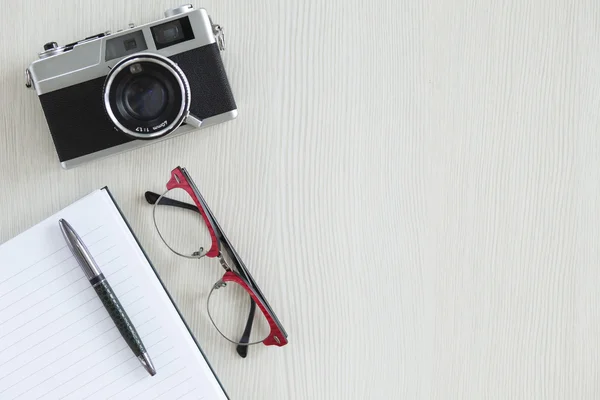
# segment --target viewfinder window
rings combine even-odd
[[[151,28],[152,33],[157,49],[161,49],[170,46],[183,42],[194,39],[193,31],[188,17],[184,17],[179,19],[171,21],[152,27]]]

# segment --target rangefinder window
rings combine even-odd
[[[151,28],[152,33],[156,46],[157,50],[183,42],[194,39],[193,31],[188,16],[180,19],[171,21]]]
[[[118,58],[145,50],[148,48],[144,38],[143,32],[141,30],[106,41],[106,56],[105,60],[107,61]]]

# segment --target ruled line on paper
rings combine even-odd
[[[16,344],[29,337],[43,329],[56,322],[73,311],[78,308],[76,308],[64,314],[45,325],[41,327],[37,330],[22,338],[18,341],[14,343],[9,347],[4,349],[5,350],[0,351],[0,354]],[[103,306],[100,306],[92,312],[87,314],[86,317],[99,310],[103,308]],[[94,300],[94,298],[92,298],[80,305],[82,306]],[[113,286],[113,288],[126,281],[127,280],[123,281],[122,281],[117,284]]]
[[[49,336],[25,350],[16,355],[12,358],[6,361],[2,364],[0,366],[1,367],[14,359],[36,347],[55,336],[64,331],[68,328],[80,322],[84,319],[90,317],[91,315],[104,308],[104,306],[100,305],[96,309],[79,319],[68,325],[64,327],[60,330]],[[75,333],[74,335],[64,340],[65,342],[85,332],[99,324],[104,321],[111,317],[109,315],[104,318],[93,325],[80,332]],[[27,336],[22,338],[18,341],[14,343],[9,347],[1,351],[0,350],[0,354],[36,333],[40,331],[38,330],[33,332]],[[39,358],[64,344],[65,343],[61,343],[36,358]],[[137,285],[136,287],[132,288],[120,296],[121,299],[134,290],[138,289]],[[57,321],[55,319],[52,323]],[[94,299],[90,299],[91,302]]]
[[[54,292],[50,295],[42,299],[33,305],[36,305],[61,292],[61,291],[70,287],[75,283],[85,278],[81,277],[75,281],[71,282],[62,288]],[[29,293],[26,294],[22,297],[16,301],[6,306],[0,310],[0,312],[5,310],[18,303],[22,300],[36,293],[36,292],[46,288],[42,286]],[[80,267],[77,266],[67,272],[59,277],[49,282],[51,283],[73,271]],[[7,320],[0,324],[0,326],[9,321]]]
[[[122,335],[118,335],[114,339],[100,347],[94,348],[94,351],[99,351],[122,339]],[[128,348],[128,345],[125,345],[115,352],[109,355],[103,359],[98,361],[98,365],[99,364],[113,357],[118,354],[124,349]],[[89,370],[95,367],[95,365],[93,365],[84,370],[80,371],[80,374],[74,376],[66,381],[61,383],[61,385],[69,382],[78,377]],[[55,374],[49,377],[45,380],[39,383],[40,385],[57,376],[64,371],[60,371]],[[70,368],[82,361],[85,360],[85,356],[72,364],[67,368]],[[113,330],[113,327],[105,332],[106,333]],[[55,389],[51,389],[53,390],[48,391],[45,395],[53,391]],[[57,389],[60,385],[56,387]]]
[[[83,371],[79,371],[79,373],[66,381],[62,382],[57,386],[44,394],[41,398],[47,395],[55,390],[79,377],[88,371],[92,369],[97,367],[97,364],[100,364],[117,355],[125,350],[131,351],[128,345],[126,344],[114,352],[110,355],[99,361],[98,361],[96,365],[92,365]],[[87,381],[83,384],[75,389],[71,392],[60,398],[63,398],[75,392],[94,380],[98,378],[96,376],[91,380]],[[94,350],[100,350],[105,347],[106,347],[121,338],[121,335],[114,340],[102,347]],[[61,373],[59,372],[51,377],[46,380],[51,379]],[[143,337],[142,336],[142,340],[148,337],[151,333]],[[69,367],[69,368],[76,364],[77,362]],[[112,367],[116,369],[116,366]]]
[[[0,285],[17,276],[21,274],[30,268],[38,264],[64,249],[68,247],[67,246],[66,243],[64,246],[50,254],[42,258],[36,262],[29,266],[23,269],[16,274],[2,281],[0,281]],[[89,235],[90,234],[103,227],[103,225],[100,225],[83,235],[82,238]]]
[[[9,362],[17,358],[23,354],[42,344],[47,340],[57,335],[66,329],[78,323],[85,318],[86,318],[92,314],[89,314],[76,321],[64,328],[32,346],[26,350],[18,354],[12,358],[0,365],[0,367],[4,366]],[[93,328],[97,325],[107,320],[111,316],[107,316],[93,325],[87,328],[83,331],[77,333],[66,340],[66,341],[70,340],[83,333]],[[63,342],[48,350],[44,353],[33,359],[32,361],[42,357],[65,344]],[[91,313],[94,313],[102,309],[104,307],[101,306]],[[15,372],[16,370],[12,371]]]
[[[166,393],[167,393],[179,386],[183,384],[191,379],[191,376],[188,376],[187,378],[168,388],[170,389],[166,390],[165,390],[153,398],[152,399],[152,400],[156,400],[157,399]]]
[[[43,370],[57,361],[63,359],[69,355],[92,342],[96,339],[117,328],[113,324],[113,326],[99,334],[94,337],[87,342],[73,349],[60,357],[53,360],[49,363],[45,365],[29,375],[33,375]],[[0,394],[15,386],[19,383],[30,377],[27,376],[10,386],[1,391],[0,390]],[[10,374],[0,379],[0,381],[16,372],[21,369],[25,367],[30,365],[32,363],[28,363],[11,372]],[[148,309],[145,309],[135,314],[132,318],[139,314],[143,312]],[[120,334],[115,340],[109,343],[109,344],[120,338]],[[72,365],[76,364],[76,363],[81,361],[83,359],[80,359]],[[105,344],[102,348],[107,346]]]
[[[134,359],[136,359],[135,355],[131,355],[131,356],[115,366],[112,368],[117,368],[130,361]],[[85,384],[76,389],[61,397],[60,399],[67,397],[75,392],[85,385]],[[113,371],[109,369],[102,374],[96,377],[95,379],[99,379]],[[104,389],[108,385],[106,385],[91,394],[94,394]]]
[[[89,341],[91,341],[101,336],[105,333],[113,329],[116,329],[116,326],[112,326],[111,328],[101,334],[96,336]],[[132,318],[140,314],[148,309],[149,308],[146,308],[132,315]],[[83,345],[79,347],[75,349],[74,349],[70,352],[67,355],[78,349],[82,347],[83,347]],[[95,310],[97,311],[101,309],[105,307],[102,304],[100,307]],[[7,376],[0,378],[0,382],[1,381]],[[11,374],[17,371],[19,369],[12,371]],[[54,360],[62,359],[65,355],[64,356],[57,359]],[[104,318],[101,322],[107,319],[108,318]],[[30,365],[26,363],[23,367],[27,365]],[[41,342],[37,344],[44,343],[42,342]],[[90,301],[93,300],[92,298]],[[36,333],[38,332],[33,332]]]
[[[105,274],[105,277],[109,282],[113,288],[119,284],[130,280],[133,277],[130,275],[128,275],[127,278],[122,279],[117,283],[112,284],[111,280],[115,279],[115,276],[125,269],[128,265],[126,264],[113,271],[109,274]]]
[[[37,319],[41,315],[36,315],[36,316],[32,318],[23,324],[2,336],[0,338],[1,339],[7,336],[23,327],[29,323]],[[82,290],[78,292],[74,295],[66,299],[53,308],[55,308],[67,302],[85,291],[89,290],[89,287],[87,287]],[[87,302],[81,304],[73,309],[64,314],[65,315],[79,308],[85,304],[87,304]],[[1,326],[6,323],[13,319],[15,317],[13,317],[9,319],[0,324],[0,326]],[[78,281],[82,279],[84,278],[80,278]],[[88,302],[92,300],[91,298]],[[46,297],[44,300],[47,299]],[[47,310],[50,311],[52,310]]]
[[[153,362],[157,365],[157,360],[162,356],[168,352],[174,349],[174,346],[172,346],[157,355],[152,355]],[[126,373],[109,383],[107,386],[114,384],[117,381],[138,370],[137,366],[129,370],[127,373]],[[110,396],[107,400],[117,395],[123,391],[123,390],[127,389],[132,386],[140,380],[144,379],[147,376],[143,375],[139,380],[135,382],[131,385],[116,393]],[[164,338],[153,344],[154,347],[169,337],[164,337]],[[164,365],[156,368],[164,368]]]
[[[155,346],[168,338],[166,335],[165,337],[164,337],[155,343],[153,345]],[[171,349],[174,347],[169,348]],[[162,352],[161,354],[163,354]]]
[[[177,397],[175,400],[178,400],[190,394],[196,390],[198,389],[195,387],[193,387],[193,388],[189,390],[183,394]],[[204,398],[202,397],[197,400],[201,400]]]
[[[67,261],[74,258],[71,252],[68,257],[48,268],[44,271],[37,275],[34,279],[38,279],[55,268],[61,265]],[[28,280],[23,283],[0,295],[0,299],[20,288],[25,285],[30,284],[33,280]],[[1,309],[0,308],[0,312],[4,310],[19,301],[29,296],[36,291],[27,293],[16,301],[9,305]],[[78,265],[67,272],[49,282],[45,282],[45,286],[57,280],[63,276],[74,270],[78,268]],[[108,237],[109,236],[104,237],[88,247],[91,247],[95,245]],[[117,245],[116,244],[108,248],[110,249],[113,248]],[[104,253],[107,249],[100,254]]]
[[[116,393],[112,395],[108,398],[105,400],[109,400],[114,397],[123,392],[123,391],[133,387],[146,378],[147,378],[147,375],[142,375],[140,378],[133,382],[127,387]],[[180,359],[180,357],[176,357],[165,364],[160,366],[155,362],[156,369],[158,374],[158,371],[163,369],[167,366]],[[128,375],[133,372],[134,372],[138,369],[136,368],[135,368],[130,371],[126,374]],[[165,352],[161,354],[161,355],[167,352],[165,350]],[[173,349],[173,347],[170,348]]]
[[[131,279],[131,276],[126,277],[128,278],[123,279],[117,283],[113,284],[111,284],[112,289],[113,288]],[[128,265],[125,265],[119,269],[115,271],[111,274],[107,276],[107,279],[114,276],[115,275],[126,267]]]
[[[156,318],[156,316],[153,316],[143,323],[139,325],[134,326],[136,327],[136,329],[142,328],[141,327],[150,322]],[[144,311],[148,309],[147,307],[145,310],[144,308]]]
[[[118,255],[116,257],[107,262],[100,266],[102,268],[103,268],[110,264],[122,256]]]
[[[22,285],[17,286],[1,295],[0,299],[4,297],[18,289],[26,285],[31,283],[31,280],[28,280],[21,284]],[[40,277],[58,266],[59,266],[70,259],[74,258],[72,256],[65,259],[52,267],[51,267],[37,276],[36,279]],[[47,283],[51,283],[55,281],[70,272],[74,270],[79,267],[75,267],[70,270],[62,275]],[[21,300],[29,295],[30,295],[30,293],[26,293],[23,297],[19,298],[16,302],[12,303],[11,305]],[[1,311],[9,307],[7,306],[0,310]]]
[[[110,250],[112,250],[115,246],[116,248],[116,244],[113,244],[104,250],[99,253],[95,254],[93,254],[93,257],[96,258]],[[99,242],[109,237],[107,236],[105,237],[99,241]],[[86,247],[88,247],[88,249],[92,247],[94,245],[91,245]],[[96,244],[98,243],[97,241]]]
[[[57,307],[61,305],[82,293],[87,290],[91,292],[93,288],[90,286],[86,286],[86,287],[69,298],[51,308],[52,309],[45,311],[47,312],[51,311]],[[81,304],[77,307],[69,311],[42,327],[42,328],[46,327],[54,322],[59,319],[65,316],[93,300],[92,298],[85,302]],[[31,322],[37,319],[39,315],[21,325],[12,331],[0,337],[1,339],[7,336]],[[73,282],[68,286],[60,290],[61,291],[71,286],[77,282],[85,278],[86,277],[82,277],[77,280]],[[14,316],[9,319],[4,321],[0,325],[1,326],[8,322],[12,319],[22,314],[22,313]],[[47,297],[42,300],[43,301],[51,297],[58,292],[54,292],[53,294]],[[119,284],[124,282],[131,278],[129,277],[123,281],[119,282]],[[114,290],[117,285],[112,286]],[[29,307],[26,311],[33,307]],[[113,274],[114,276],[118,271]]]
[[[133,398],[132,396],[130,399],[132,399],[136,396],[138,396],[142,393],[162,382],[167,379],[171,377],[169,376],[161,381],[157,382],[153,385],[142,392],[140,393],[136,393]],[[138,384],[138,383],[146,378],[146,376],[144,375],[132,384],[130,387],[132,387]],[[168,365],[171,364],[179,359],[180,358],[175,358],[177,359],[172,360],[168,363],[158,368],[163,369]]]
[[[109,370],[99,376],[94,377],[92,380],[86,382],[72,391],[67,394],[59,398],[61,399],[65,398],[74,393],[91,382],[97,379],[101,376],[103,376],[107,373],[112,372],[112,370]],[[123,351],[124,350],[129,349],[129,346],[124,346],[119,350],[115,352],[112,356],[105,359],[100,362],[102,362]],[[67,381],[61,383],[57,388],[78,377],[82,375],[87,370],[72,378]],[[128,358],[124,361],[116,366],[113,366],[112,369],[114,369],[119,366],[129,361],[136,357],[134,356]],[[150,333],[141,338],[143,340],[150,336],[152,333],[156,332],[156,330]],[[156,344],[148,346],[148,350],[152,349]],[[44,396],[49,393],[55,390],[56,388],[48,392]],[[88,370],[95,367],[95,365],[88,368]],[[140,368],[140,364],[138,364],[136,369]],[[162,327],[159,327],[160,330]]]
[[[32,375],[33,375],[43,370],[54,363],[56,361],[60,360],[69,355],[80,348],[83,347],[89,343],[90,342],[88,342],[76,348],[71,351],[47,364],[41,368],[32,373]],[[29,378],[29,376],[26,376],[20,380],[16,382],[12,385],[6,388],[2,391],[0,391],[0,395],[1,394],[15,386],[25,380]],[[113,329],[114,328],[110,328],[94,338],[93,340],[103,335],[109,331]],[[47,381],[48,380],[45,380],[38,384],[38,386]],[[19,396],[27,392],[23,392],[18,395]],[[25,364],[28,365],[30,364]],[[12,371],[15,372],[17,371]]]
[[[0,280],[0,285],[27,271],[28,270],[34,266],[37,265],[43,261],[44,261],[63,250],[64,249],[68,247],[65,245],[51,254],[39,260],[33,264],[21,270],[17,273],[1,281]]]
[[[76,378],[95,366],[91,366],[83,371],[79,374],[72,378],[62,383],[51,390],[46,392],[41,396],[37,399],[44,397],[58,388],[63,384],[72,380]],[[101,363],[116,355],[130,346],[126,345],[120,349],[104,359],[98,362]],[[103,346],[94,350],[100,350],[112,344],[122,338],[120,334],[119,336],[107,343]],[[60,371],[41,382],[36,384],[36,387],[61,374],[64,371]],[[86,357],[79,359],[68,367],[69,368],[82,361],[86,359]],[[15,399],[29,392],[29,390],[25,390],[24,392],[19,393]],[[109,331],[117,327],[114,327],[104,332],[100,335],[93,338],[95,339],[105,334]],[[40,371],[53,364],[50,363],[36,372]],[[89,344],[91,341],[84,344],[85,345]],[[22,379],[21,381],[28,378],[28,377]],[[6,390],[11,389],[10,388],[4,389]],[[73,353],[72,350],[69,354]],[[83,345],[79,347],[80,349]],[[14,385],[10,387],[14,387]]]
[[[58,280],[81,267],[75,266],[68,271],[41,286],[9,304],[2,308],[0,311],[1,312],[7,309],[16,304],[22,300],[33,295],[37,292],[46,288],[46,286]],[[12,317],[3,321],[0,325],[1,326],[5,324],[14,318],[22,314],[29,309],[33,307],[38,305],[48,299],[58,294],[64,290],[69,288],[76,283],[85,278],[83,276],[78,279],[70,283],[62,288],[55,291],[49,295],[30,306],[28,309],[24,310]],[[17,289],[25,284],[32,282],[30,280],[22,285],[20,285]],[[78,293],[70,298],[76,296],[82,292],[78,292]],[[43,272],[40,276],[47,272],[47,271]],[[63,264],[62,263],[56,264],[58,265]]]
[[[171,360],[167,363],[161,366],[160,368],[164,368],[169,365],[178,360],[180,358],[178,357],[176,358],[175,358]]]
[[[150,389],[163,382],[185,369],[185,367],[181,367],[181,368],[175,371],[165,378],[163,380],[159,381],[148,387],[143,391],[136,394],[132,397],[129,398],[129,400],[130,400],[146,392]]]
[[[144,298],[142,297],[140,298],[139,298],[131,303],[130,303],[129,307],[130,306],[140,300]]]
[[[132,369],[128,372],[118,377],[112,381],[104,385],[103,387],[92,393],[88,396],[91,396],[106,388],[111,386],[116,382],[130,374],[138,370],[139,366],[140,365],[136,365],[136,367]],[[175,348],[172,346],[157,355],[152,355],[152,359],[154,363],[163,355]],[[164,337],[164,338],[153,344],[152,346],[156,346],[168,337]],[[112,395],[108,399],[117,395],[124,390],[129,388],[129,386],[124,389]]]
[[[42,312],[42,314],[49,312],[61,305],[76,297],[80,294],[87,291],[92,293],[92,289],[91,286],[87,286],[75,294],[56,305],[49,310]],[[37,320],[41,315],[37,315],[0,338],[1,339],[9,335],[25,326],[31,322]],[[61,291],[66,289],[71,286],[75,283],[86,278],[82,277],[67,287],[63,288],[57,292],[56,292],[37,303],[36,305],[45,300],[46,300]],[[94,296],[84,303],[83,303],[59,317],[58,319],[72,312],[93,300]],[[23,314],[18,314],[1,323],[0,322],[0,326],[1,326],[16,317]],[[30,309],[34,307],[32,306],[23,311],[25,311]]]

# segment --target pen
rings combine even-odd
[[[114,322],[120,333],[127,343],[131,350],[151,376],[155,375],[156,371],[139,335],[108,282],[100,270],[96,262],[78,234],[66,220],[60,219],[59,224],[68,246],[94,289]]]

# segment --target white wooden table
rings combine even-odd
[[[24,87],[23,72],[46,41],[66,43],[103,31],[156,20],[176,2],[155,0],[43,1],[3,2],[0,38],[0,243],[5,241],[95,189],[108,184],[175,297],[232,399],[382,399],[445,398],[597,399],[600,395],[600,296],[600,207],[600,8],[596,1],[560,2],[434,0],[400,1],[197,1],[226,29],[228,48],[223,57],[240,111],[237,120],[67,171],[61,170],[37,96]],[[254,347],[245,360],[206,323],[204,303],[208,289],[222,271],[210,261],[182,263],[166,250],[152,229],[151,210],[141,197],[146,189],[161,190],[174,166],[186,165],[290,334],[290,344],[283,348]]]

